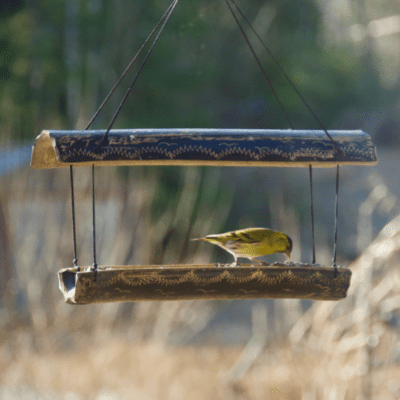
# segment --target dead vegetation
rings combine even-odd
[[[390,222],[352,265],[353,276],[348,298],[339,302],[316,302],[305,312],[298,300],[274,301],[274,317],[264,302],[255,302],[252,311],[251,337],[245,346],[212,343],[194,346],[193,340],[220,311],[222,302],[206,301],[94,305],[75,307],[63,303],[56,279],[58,269],[68,266],[72,259],[72,239],[67,170],[37,172],[28,169],[2,179],[0,195],[5,221],[2,233],[7,235],[7,263],[2,264],[2,270],[11,274],[2,294],[0,348],[0,398],[147,399],[285,399],[328,400],[399,399],[400,390],[400,216]],[[144,168],[124,176],[111,169],[98,173],[98,257],[101,264],[119,264],[185,262],[207,262],[204,256],[187,250],[189,238],[217,231],[229,213],[229,195],[222,204],[212,190],[220,183],[218,170],[197,171],[189,167],[180,175],[173,203],[158,193],[159,182],[166,177],[154,170]],[[76,177],[78,212],[78,248],[80,265],[91,265],[90,180],[87,172],[78,171]],[[152,204],[155,198],[159,207],[155,218]],[[189,190],[201,186],[209,188],[208,192]]]

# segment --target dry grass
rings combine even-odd
[[[12,239],[7,242],[11,264],[4,264],[3,271],[10,265],[14,267],[2,300],[0,344],[0,398],[187,399],[281,399],[330,400],[394,399],[400,398],[400,271],[400,217],[393,220],[351,266],[353,277],[348,298],[339,302],[315,302],[304,314],[300,302],[295,300],[274,301],[274,317],[264,302],[255,302],[252,311],[252,337],[245,346],[211,345],[193,346],[193,340],[209,323],[224,303],[208,301],[176,302],[145,302],[134,304],[111,304],[75,307],[63,303],[56,281],[56,272],[72,259],[68,179],[67,171],[38,171],[22,170],[18,176],[3,178],[0,193],[1,204],[7,221],[2,230]],[[219,183],[218,170],[199,171],[189,168],[180,175],[173,202],[158,193],[163,175],[154,169],[142,169],[124,179],[113,170],[98,173],[98,256],[100,263],[145,264],[155,262],[207,262],[203,255],[196,254],[187,239],[218,230],[229,210],[229,197],[221,206],[215,193]],[[78,244],[81,265],[91,263],[90,207],[89,174],[80,171],[76,177],[78,212]],[[158,199],[158,211],[155,219],[151,200]],[[210,190],[207,195],[192,188],[202,186]]]

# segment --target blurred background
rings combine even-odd
[[[66,305],[58,289],[57,270],[72,266],[73,250],[68,169],[32,170],[29,166],[31,144],[42,129],[83,129],[170,3],[166,0],[131,1],[127,0],[12,0],[0,4],[0,399],[280,399],[329,400],[400,399],[400,197],[399,176],[400,68],[400,5],[399,1],[245,0],[236,1],[328,129],[362,129],[371,135],[378,149],[379,164],[375,167],[341,167],[338,262],[354,272],[347,299],[335,303],[292,300],[147,302],[78,306]],[[294,239],[293,261],[311,262],[310,199],[307,169],[137,167],[133,168],[98,168],[96,176],[98,261],[100,265],[230,262],[231,256],[215,246],[190,242],[189,238],[253,226],[264,226],[285,232]],[[167,25],[113,128],[211,127],[216,128],[289,128],[224,1],[181,0]],[[314,169],[317,263],[331,265],[333,238],[335,169]],[[91,265],[91,227],[90,170],[75,169],[79,265]],[[257,41],[252,42],[296,128],[319,128]],[[93,125],[105,129],[138,67],[133,69]],[[267,261],[283,260],[272,255]]]

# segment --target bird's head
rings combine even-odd
[[[287,238],[287,242],[288,240],[286,251],[283,253],[288,257],[286,258],[290,259],[291,251],[292,253],[293,244],[292,240],[288,235]]]

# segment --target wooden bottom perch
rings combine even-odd
[[[220,299],[242,299],[285,298],[319,300],[339,300],[345,298],[350,284],[351,270],[344,268],[338,268],[336,278],[334,268],[317,265],[303,264],[284,264],[277,263],[264,266],[249,264],[233,267],[229,265],[218,266],[214,264],[196,265],[173,265],[161,266],[157,265],[139,266],[103,266],[98,268],[97,272],[91,271],[89,267],[71,268],[59,270],[59,286],[64,296],[65,301],[70,304],[86,304],[108,302],[138,301],[193,300]]]

